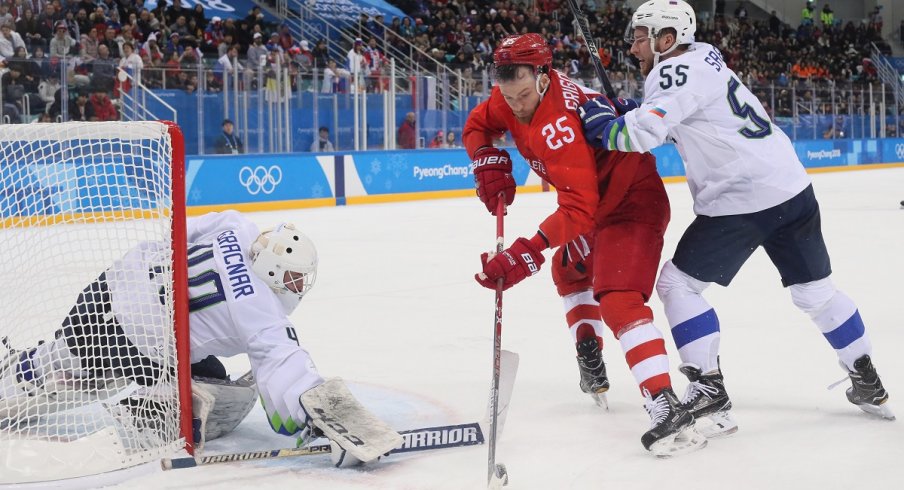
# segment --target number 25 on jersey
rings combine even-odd
[[[552,150],[556,150],[562,147],[567,143],[572,143],[575,139],[575,134],[572,128],[564,124],[567,120],[567,116],[563,116],[555,121],[555,128],[552,123],[550,123],[543,127],[541,131],[542,135],[546,138],[546,145]]]

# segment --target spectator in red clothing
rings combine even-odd
[[[279,30],[279,36],[278,43],[283,51],[287,51],[295,45],[294,39],[287,25],[282,25]]]
[[[440,148],[444,148],[445,141],[444,138],[444,133],[440,129],[436,134],[433,140],[429,143],[428,147],[432,149]]]
[[[415,112],[410,112],[406,114],[405,120],[401,124],[398,130],[397,144],[400,149],[415,149],[417,137],[416,138]]]
[[[89,103],[91,106],[94,114],[91,120],[94,121],[115,121],[119,119],[117,112],[105,90],[99,89],[89,98]]]
[[[204,32],[204,43],[202,49],[203,53],[214,54],[218,54],[218,48],[224,39],[224,32],[221,18],[217,16],[214,16]]]

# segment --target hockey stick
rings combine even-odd
[[[587,19],[576,0],[568,0],[569,7],[587,44],[591,56],[591,60],[604,89],[605,95],[610,99],[614,99],[617,95],[612,86],[602,62],[598,49],[591,35],[589,23]]]
[[[470,446],[483,444],[486,440],[478,422],[471,423],[415,429],[398,432],[404,437],[402,446],[387,453],[387,455],[428,450]],[[223,463],[293,457],[321,455],[331,453],[331,446],[326,444],[296,448],[291,448],[202,456],[195,458],[191,457],[175,458],[171,459],[165,458],[161,460],[162,470],[181,469]]]
[[[495,307],[493,353],[493,377],[490,404],[490,435],[488,453],[488,488],[500,488],[508,483],[508,477],[506,467],[502,464],[496,464],[496,444],[498,433],[499,415],[498,411],[499,403],[501,368],[501,357],[502,305],[504,278],[500,277],[497,281],[495,293]],[[504,229],[505,193],[499,193],[496,214],[496,254],[502,253],[504,245]]]
[[[487,403],[487,417],[479,422],[464,424],[415,429],[399,432],[403,437],[403,445],[387,454],[392,454],[477,445],[485,444],[485,428],[491,415],[491,403]],[[167,459],[160,460],[163,470],[189,468],[197,466],[232,462],[327,454],[331,453],[330,444],[298,448],[290,448],[204,456]],[[518,354],[502,350],[502,367],[497,415],[499,419],[499,432],[501,432],[510,402],[519,362]]]

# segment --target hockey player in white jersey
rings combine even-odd
[[[683,362],[680,369],[691,381],[683,401],[698,418],[709,418],[713,422],[708,429],[700,423],[700,431],[711,436],[732,433],[738,429],[729,412],[732,405],[724,386],[718,355],[720,334],[718,317],[700,294],[713,282],[726,287],[755,249],[762,245],[781,276],[783,286],[789,287],[793,303],[809,315],[836,353],[853,386],[846,391],[848,400],[870,414],[894,418],[886,403],[888,396],[872,363],[870,341],[855,303],[832,284],[830,261],[821,232],[820,213],[811,183],[787,136],[772,122],[758,100],[726,65],[717,47],[694,41],[696,22],[694,10],[683,0],[650,0],[638,7],[625,35],[645,77],[644,100],[637,108],[620,116],[604,97],[591,100],[582,106],[582,119],[588,142],[611,150],[645,152],[673,140],[684,162],[697,218],[684,233],[671,260],[663,266],[656,286]]]
[[[315,366],[308,352],[299,344],[296,331],[288,316],[316,281],[317,255],[313,242],[289,223],[264,232],[236,211],[209,214],[187,220],[190,353],[194,376],[225,378],[225,371],[214,356],[248,355],[261,401],[273,430],[284,435],[297,435],[301,444],[312,434],[328,436],[343,456],[345,451],[361,461],[370,461],[402,444],[401,436],[360,406],[338,377],[325,381]],[[165,315],[162,284],[153,272],[163,264],[162,244],[146,242],[128,252],[82,292],[54,340],[20,352],[11,352],[0,364],[0,400],[17,396],[30,396],[41,390],[45,372],[66,370],[80,377],[92,377],[110,369],[142,385],[159,378],[161,353],[167,348],[147,339],[164,339],[161,335],[142,335],[140,316],[149,314],[149,304],[161,310],[153,314]],[[193,383],[194,413],[219,392],[197,381]],[[240,414],[221,414],[235,418],[230,429],[250,410],[250,403]],[[246,390],[252,401],[256,393]],[[339,433],[336,426],[349,430]]]

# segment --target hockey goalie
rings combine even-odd
[[[299,344],[295,329],[288,317],[316,281],[317,255],[313,242],[290,223],[263,232],[238,212],[228,210],[187,220],[190,351],[193,378],[192,392],[196,447],[235,428],[250,411],[258,395],[274,432],[297,438],[299,446],[320,435],[328,438],[344,461],[371,461],[401,445],[401,436],[359,404],[339,378],[322,378],[306,349]],[[162,414],[172,413],[174,378],[171,348],[161,335],[150,335],[140,318],[165,305],[165,282],[159,277],[165,262],[162,243],[143,242],[109,267],[81,293],[53,339],[27,348],[14,348],[4,338],[0,350],[0,434],[36,435],[28,423],[36,417],[46,418],[99,404],[112,425],[128,425],[142,437],[128,444],[154,444],[153,438],[162,436]],[[245,353],[250,358],[251,373],[231,381],[216,356],[232,356]],[[96,415],[84,425],[103,424]],[[59,438],[59,434],[48,433],[46,438]]]

